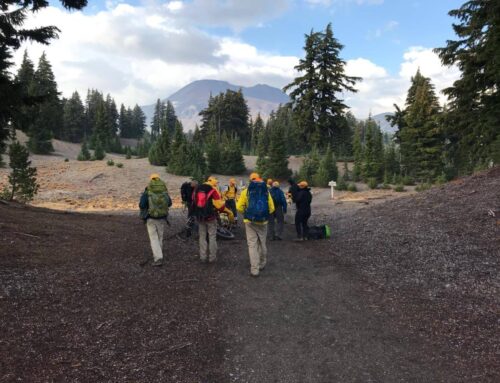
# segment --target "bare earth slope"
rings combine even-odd
[[[285,241],[269,242],[269,264],[258,279],[249,278],[246,244],[242,230],[235,241],[219,242],[219,260],[214,266],[202,265],[193,258],[197,248],[193,240],[183,241],[172,236],[183,224],[182,212],[174,210],[166,244],[167,261],[162,270],[140,265],[149,251],[145,228],[133,217],[69,214],[0,204],[0,382],[34,381],[288,382],[494,382],[499,380],[500,346],[497,321],[500,316],[500,225],[500,172],[499,168],[420,194],[352,211],[339,204],[333,210],[323,202],[313,208],[314,220],[333,224],[333,239],[293,243],[293,225],[287,225]]]

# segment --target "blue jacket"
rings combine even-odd
[[[283,214],[287,212],[287,203],[285,195],[283,191],[278,187],[273,187],[270,189],[270,193],[274,203],[275,207],[277,207],[281,206],[283,210]]]

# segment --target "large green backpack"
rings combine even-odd
[[[164,182],[158,179],[152,179],[147,187],[148,203],[148,215],[152,218],[163,218],[168,216],[168,212],[170,201],[167,188]]]

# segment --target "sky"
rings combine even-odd
[[[76,90],[84,97],[88,88],[95,88],[112,95],[117,102],[130,106],[152,104],[159,98],[165,98],[192,81],[203,79],[225,80],[237,85],[250,86],[261,83],[281,88],[298,75],[294,68],[303,55],[304,35],[312,30],[319,31],[331,22],[334,35],[344,46],[340,56],[346,63],[346,73],[364,78],[357,86],[358,93],[340,94],[357,118],[394,110],[393,103],[403,105],[411,77],[419,67],[423,75],[430,77],[439,92],[460,76],[456,67],[443,67],[433,48],[445,46],[446,40],[455,38],[452,27],[453,19],[447,13],[461,6],[464,0],[193,0],[89,0],[89,6],[82,12],[68,12],[56,1],[50,1],[51,6],[30,17],[26,26],[55,25],[61,30],[60,37],[49,46],[25,44],[31,59],[36,62],[44,50],[51,63],[61,92],[67,98]],[[16,64],[21,61],[23,48],[16,53]],[[440,92],[441,102],[447,102]]]

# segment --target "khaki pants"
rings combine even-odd
[[[267,249],[266,245],[267,229],[267,223],[263,224],[259,224],[250,222],[245,223],[248,248],[249,250],[249,256],[251,268],[250,270],[252,275],[258,275],[260,269],[264,268],[266,264],[267,260]]]
[[[163,258],[163,239],[164,231],[166,220],[164,219],[158,219],[148,218],[146,223],[149,237],[153,254],[153,257],[155,261],[159,260]]]
[[[215,219],[210,221],[199,221],[199,236],[200,258],[201,261],[205,261],[207,258],[207,253],[209,249],[209,261],[212,262],[216,261],[217,251],[216,232],[217,226],[217,222]],[[207,240],[207,232],[208,234],[208,243]]]

